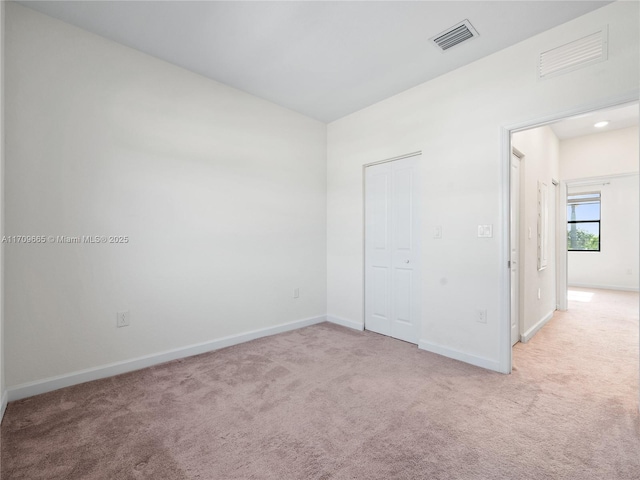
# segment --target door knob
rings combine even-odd
[[[406,260],[405,263],[408,264],[411,262],[408,260]]]

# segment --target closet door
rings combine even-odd
[[[417,344],[420,332],[420,274],[419,213],[418,166],[419,156],[411,157],[370,166],[365,169],[365,329]]]

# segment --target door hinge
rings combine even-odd
[[[508,267],[510,270],[511,266],[511,262],[512,261],[508,260]]]

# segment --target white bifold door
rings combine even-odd
[[[421,303],[420,248],[419,182],[418,169],[419,155],[370,166],[365,168],[365,329],[416,344],[419,340]]]

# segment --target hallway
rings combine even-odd
[[[515,372],[532,382],[543,383],[556,387],[556,394],[562,396],[576,396],[575,400],[596,402],[598,408],[631,411],[638,409],[638,380],[639,296],[637,292],[575,288],[569,288],[569,307],[567,311],[556,311],[553,319],[529,342],[516,344],[513,351],[513,363]]]

